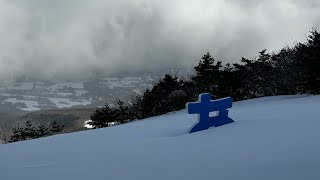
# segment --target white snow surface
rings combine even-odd
[[[196,121],[196,115],[188,115],[185,110],[127,124],[108,128],[54,136],[30,141],[0,145],[0,180],[19,180],[23,179],[42,180],[70,180],[74,179],[79,180],[103,180],[107,179],[118,180],[231,180],[320,180],[320,110],[320,96],[277,96],[236,102],[230,111],[230,115],[236,122],[231,124],[191,134],[186,133]]]
[[[91,120],[87,120],[86,122],[85,120],[84,127],[88,129],[93,129],[94,127],[88,123],[93,121]]]

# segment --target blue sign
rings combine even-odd
[[[199,95],[199,100],[196,102],[188,103],[186,104],[187,110],[189,114],[198,114],[198,123],[194,125],[194,126],[190,131],[189,133],[205,130],[211,127],[216,127],[224,125],[230,123],[235,122],[230,118],[228,116],[228,111],[227,109],[232,107],[232,103],[233,99],[230,97],[225,98],[216,100],[211,100],[212,95],[208,93],[204,93]],[[210,112],[214,112],[217,111],[217,115],[212,117],[210,117]]]

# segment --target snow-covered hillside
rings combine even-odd
[[[188,130],[196,122],[196,115],[188,115],[186,111],[182,111],[123,125],[97,130],[62,135],[30,141],[4,145],[0,145],[0,180],[19,180],[23,179],[42,180],[72,179],[81,180],[123,180],[127,179],[136,180],[200,180],[204,179],[211,180],[276,180],[315,180],[320,179],[320,96],[278,96],[251,100],[234,103],[234,107],[230,111],[230,116],[237,122],[220,127],[192,134],[187,134]]]

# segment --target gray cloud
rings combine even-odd
[[[163,69],[174,66],[192,66],[196,64],[200,56],[207,51],[212,52],[216,58],[225,62],[237,62],[241,56],[251,57],[256,55],[259,50],[266,48],[272,51],[299,41],[304,41],[307,33],[311,28],[320,26],[320,6],[317,0],[310,1],[302,0],[267,0],[258,1],[252,0],[162,0],[134,0],[130,1],[118,0],[30,0],[26,1],[16,0],[0,0],[0,78],[8,79],[20,76],[26,76],[34,78],[80,78],[89,77],[95,74],[111,74],[119,72],[158,69]]]

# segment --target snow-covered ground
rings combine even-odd
[[[116,180],[205,180],[303,180],[320,180],[320,110],[320,96],[278,96],[251,100],[234,103],[234,107],[230,111],[230,116],[237,122],[220,127],[192,134],[186,133],[196,121],[196,115],[188,115],[185,110],[132,123],[102,129],[62,135],[24,142],[0,145],[0,180],[19,180],[23,179],[42,180],[71,179],[82,180],[103,180],[107,179]]]

